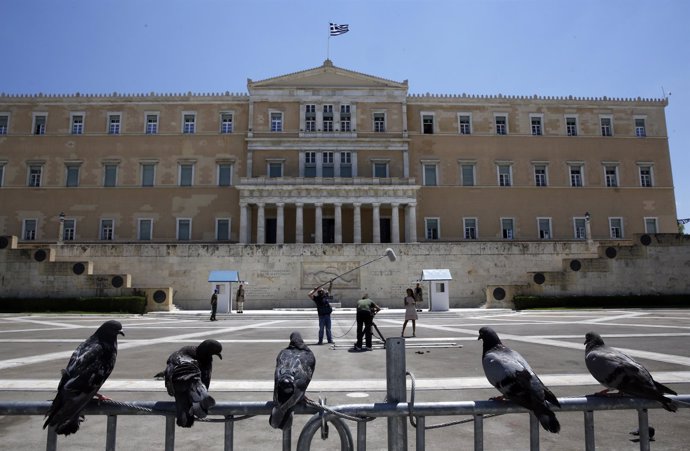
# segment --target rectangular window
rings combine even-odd
[[[333,105],[323,105],[323,132],[334,132],[334,122]]]
[[[1,188],[4,184],[4,173],[5,165],[4,163],[0,163],[0,186]]]
[[[37,219],[23,219],[23,230],[22,234],[23,240],[30,241],[36,240],[37,232]]]
[[[546,165],[539,164],[534,166],[535,186],[542,187],[547,186],[547,170]]]
[[[323,151],[322,154],[322,177],[327,177],[331,178],[335,176],[334,169],[334,152],[330,151]]]
[[[103,187],[115,187],[117,184],[117,179],[118,165],[111,163],[105,163],[104,166],[104,178]]]
[[[496,115],[495,118],[496,135],[507,135],[508,131],[507,124],[507,116],[503,115]]]
[[[35,135],[44,135],[46,132],[47,115],[41,114],[35,114],[33,117],[33,122],[32,133]]]
[[[543,134],[542,125],[542,116],[540,115],[530,115],[531,129],[531,134],[536,136],[537,135],[541,135]]]
[[[426,114],[422,116],[422,124],[423,134],[433,134],[434,132],[434,116],[429,114]]]
[[[316,132],[316,105],[309,104],[305,106],[305,132]]]
[[[307,151],[304,155],[305,159],[304,172],[304,177],[317,177],[317,171],[316,152],[312,151]]]
[[[537,218],[538,224],[538,229],[539,239],[544,239],[546,240],[551,239],[552,235],[551,226],[551,218]]]
[[[425,236],[427,240],[438,240],[440,235],[440,225],[439,227],[440,219],[438,218],[425,218]]]
[[[29,187],[40,187],[42,182],[42,175],[43,165],[33,164],[29,165],[28,184]]]
[[[635,118],[635,135],[638,137],[646,137],[646,130],[645,119],[643,118]]]
[[[566,119],[566,128],[567,136],[577,136],[578,134],[577,117],[571,116],[566,116],[565,121]]]
[[[617,187],[618,185],[617,166],[611,165],[607,165],[609,166],[605,166],[605,181],[607,187]]]
[[[221,241],[230,241],[230,219],[224,218],[216,218],[216,240]]]
[[[373,124],[374,132],[385,132],[386,129],[385,124],[385,113],[381,112],[377,113],[373,113]]]
[[[63,225],[63,241],[74,241],[76,236],[76,220],[72,219],[65,219]]]
[[[283,175],[283,166],[282,162],[269,162],[268,165],[268,176],[272,178],[276,178],[284,176]]]
[[[67,164],[66,167],[66,187],[78,187],[79,183],[80,165],[74,164]]]
[[[610,117],[600,117],[601,136],[612,136],[613,134],[612,123],[612,118]]]
[[[340,132],[348,132],[352,131],[351,128],[351,105],[340,105]]]
[[[645,224],[645,233],[655,234],[658,233],[658,219],[654,217],[646,217],[644,218]]]
[[[114,238],[114,220],[110,219],[101,219],[100,224],[100,240],[108,241],[112,241]]]
[[[220,118],[220,134],[228,134],[233,132],[233,113],[227,112],[222,112]]]
[[[183,116],[183,130],[182,130],[184,134],[191,134],[195,133],[195,127],[196,113],[184,113]]]
[[[345,177],[349,178],[353,176],[352,167],[352,156],[351,152],[340,152],[340,177]]]
[[[461,164],[461,186],[475,186],[476,182],[475,181],[475,164]]]
[[[641,187],[653,187],[652,172],[652,166],[639,166],[640,184]]]
[[[146,125],[145,134],[158,134],[158,125],[159,117],[157,113],[150,113],[146,115]]]
[[[280,112],[271,112],[270,115],[270,122],[271,132],[282,132],[283,130],[283,114]]]
[[[84,133],[84,118],[83,114],[71,114],[71,134],[80,135]]]
[[[152,240],[152,235],[153,219],[138,219],[137,236],[138,240],[143,241],[148,241]]]
[[[437,164],[423,164],[423,186],[438,186],[437,173]]]
[[[458,116],[459,126],[459,133],[463,135],[470,135],[471,133],[471,116],[466,114],[461,114]]]
[[[574,227],[574,238],[582,240],[587,239],[586,232],[586,219],[583,217],[577,217],[573,219]]]
[[[477,218],[464,218],[463,221],[464,235],[464,239],[469,240],[474,240],[478,239],[477,222]]]
[[[179,165],[179,186],[193,186],[194,170],[194,163],[183,163]]]
[[[232,182],[232,164],[228,163],[218,163],[218,186],[231,186]]]
[[[115,135],[120,134],[121,126],[121,115],[118,113],[113,113],[108,115],[108,134],[112,134]]]
[[[144,163],[141,165],[142,185],[144,187],[150,187],[154,186],[155,182],[155,164],[151,163]]]
[[[508,187],[512,185],[512,179],[511,174],[512,170],[511,166],[506,164],[506,165],[497,165],[498,178],[498,182],[499,186]]]
[[[377,162],[373,163],[373,177],[376,178],[387,178],[388,176],[388,163],[382,162]]]
[[[502,239],[510,240],[514,239],[514,218],[501,218]]]
[[[189,241],[191,238],[191,228],[192,224],[191,223],[192,220],[188,218],[177,218],[177,230],[176,237],[177,235],[177,240],[182,241]]]
[[[9,114],[3,114],[0,114],[0,135],[5,135],[8,133],[9,127]]]
[[[624,237],[623,230],[623,218],[609,218],[610,236],[613,239],[620,239]]]
[[[583,187],[583,165],[574,164],[569,166],[570,178],[570,183],[571,187]]]

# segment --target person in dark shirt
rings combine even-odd
[[[328,302],[326,293],[321,287],[316,287],[309,292],[308,295],[316,304],[319,320],[318,346],[319,345],[323,344],[324,329],[325,329],[327,341],[332,344],[334,343],[332,338],[331,325],[331,316],[332,308],[329,302]]]
[[[364,294],[362,298],[357,303],[356,320],[357,318],[357,341],[353,349],[355,351],[361,351],[362,349],[363,336],[365,337],[366,343],[366,350],[372,350],[372,327],[374,315],[380,310],[379,306],[369,299],[368,294]]]
[[[210,321],[216,321],[216,315],[218,299],[218,289],[215,289],[211,297],[211,312]]]

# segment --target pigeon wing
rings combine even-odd
[[[307,388],[311,380],[315,367],[315,357],[309,349],[301,350],[288,348],[281,351],[278,356],[276,362],[274,393],[274,406],[269,421],[272,427],[282,429],[288,425],[291,409],[303,399]]]

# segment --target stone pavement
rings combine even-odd
[[[118,315],[0,315],[0,401],[52,400],[60,374],[75,347],[108,318],[119,318],[127,336],[121,339],[117,366],[100,392],[118,401],[170,401],[162,382],[152,376],[163,369],[168,355],[183,345],[194,344],[211,337],[224,345],[223,360],[215,362],[211,392],[217,401],[271,401],[275,356],[287,344],[290,331],[299,330],[316,355],[317,367],[307,395],[312,399],[325,398],[328,405],[377,403],[385,400],[385,352],[379,342],[374,352],[347,353],[355,338],[353,310],[337,310],[332,317],[336,346],[316,345],[318,322],[314,309],[281,311],[248,311],[244,314],[219,315],[219,322],[208,322],[209,313],[184,311],[140,316]],[[476,340],[479,327],[493,326],[507,345],[520,352],[558,397],[580,397],[602,389],[587,371],[584,362],[584,334],[591,329],[600,333],[609,345],[624,349],[645,365],[659,381],[684,394],[690,393],[690,349],[686,343],[690,332],[690,310],[657,310],[525,311],[470,309],[420,313],[416,337],[412,339],[408,323],[406,367],[416,378],[415,402],[485,400],[499,393],[486,382],[481,366],[481,343]],[[163,450],[165,423],[162,417],[144,416],[118,418],[118,450]],[[484,420],[485,450],[523,450],[529,448],[529,420],[526,414],[512,414]],[[624,410],[595,412],[597,449],[638,450],[628,433],[637,427],[637,411]],[[24,450],[45,449],[45,433],[40,416],[0,416],[1,449]],[[690,408],[674,413],[652,408],[648,416],[657,433],[651,449],[685,450],[690,439]],[[250,451],[281,448],[281,433],[268,427],[268,417],[255,417],[235,424],[235,449]],[[583,413],[558,412],[562,428],[560,435],[541,431],[541,450],[584,450]],[[176,449],[223,450],[223,425],[198,422],[191,430],[176,428]],[[76,435],[58,439],[58,450],[105,449],[105,417],[89,416]],[[473,449],[472,424],[426,431],[426,450]],[[405,311],[384,309],[375,320],[385,337],[399,337]],[[386,450],[386,420],[380,419],[367,424],[367,450]],[[315,438],[312,449],[334,449],[338,437],[333,428],[327,442]],[[293,449],[307,416],[296,416],[293,431]],[[415,430],[407,424],[409,449],[414,449]],[[429,418],[426,426],[455,419],[447,417]],[[351,432],[356,434],[356,426],[350,422]]]

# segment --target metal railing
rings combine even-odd
[[[297,444],[297,451],[308,451],[317,431],[323,431],[322,427],[327,421],[334,426],[340,438],[341,451],[366,451],[367,422],[381,418],[405,420],[414,418],[416,450],[424,450],[426,446],[426,431],[436,427],[425,425],[428,417],[450,416],[469,417],[465,422],[474,422],[474,450],[483,450],[484,436],[484,419],[488,416],[515,413],[528,413],[526,409],[505,401],[482,401],[354,404],[331,406],[324,410],[314,405],[298,405],[295,410],[295,415],[312,415],[301,431]],[[649,451],[648,419],[647,409],[662,408],[658,402],[636,398],[590,396],[578,398],[558,398],[562,408],[554,408],[555,412],[582,411],[584,416],[585,450],[595,451],[594,412],[610,410],[637,410],[640,436],[639,446],[641,451]],[[105,451],[115,451],[116,445],[118,415],[162,415],[166,416],[165,441],[165,451],[175,450],[175,402],[139,401],[128,403],[93,400],[82,413],[86,415],[106,415],[107,419]],[[220,402],[210,409],[210,415],[223,417],[215,421],[224,423],[224,451],[234,450],[234,422],[253,416],[269,416],[273,402]],[[44,415],[50,405],[49,401],[30,402],[0,402],[0,415]],[[535,416],[530,413],[530,450],[539,450],[540,425]],[[53,428],[48,429],[46,451],[57,451],[57,436]],[[344,416],[358,418],[356,432],[356,448]],[[292,428],[283,431],[283,451],[292,450]],[[690,404],[690,395],[669,396],[678,402],[680,408],[687,408]],[[389,438],[389,449],[407,449],[391,443]]]

